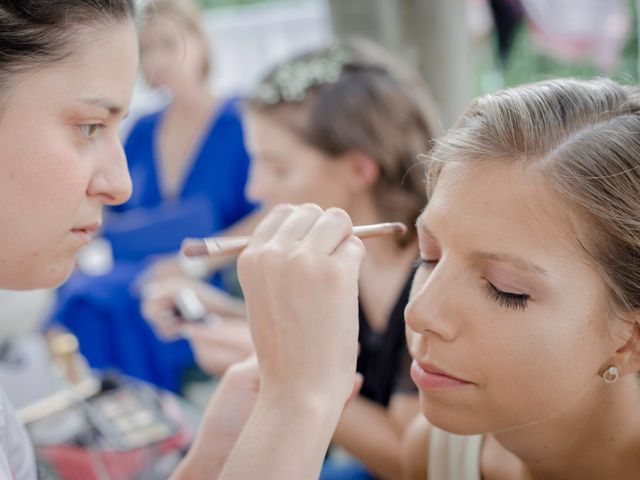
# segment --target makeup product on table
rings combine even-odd
[[[30,422],[27,426],[33,443],[39,465],[46,465],[48,478],[80,480],[111,478],[117,479],[169,478],[192,440],[191,430],[185,419],[182,405],[177,397],[137,380],[115,375],[108,375],[102,379],[101,390],[88,398],[81,398],[77,395],[65,409]]]
[[[107,445],[123,450],[139,448],[159,442],[176,433],[177,427],[174,422],[167,417],[162,408],[157,394],[152,388],[141,385],[120,387],[111,391],[103,393],[90,401],[86,412],[107,442]]]
[[[184,288],[179,291],[174,300],[174,308],[176,316],[187,322],[206,323],[207,311],[193,290],[189,288]]]
[[[211,237],[200,239],[184,239],[182,246],[182,251],[186,257],[205,256],[221,256],[239,254],[248,244],[251,237],[247,236],[237,236],[235,237]],[[359,226],[353,227],[353,234],[361,239],[370,238],[387,235],[402,235],[407,231],[407,227],[403,224],[399,222],[393,222]]]
[[[44,415],[25,417],[34,441],[38,446],[45,446],[49,444],[65,444],[98,448],[110,448],[120,452],[153,445],[166,439],[177,433],[179,426],[165,412],[160,394],[153,388],[141,382],[131,381],[92,394],[89,398],[83,398],[78,392],[68,393],[65,405]]]

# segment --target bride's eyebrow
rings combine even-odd
[[[531,271],[540,275],[546,276],[549,275],[548,271],[537,265],[519,256],[507,253],[478,251],[472,253],[471,256],[478,259],[498,262],[507,263],[521,270]],[[431,238],[436,238],[426,226],[421,215],[416,222],[416,229],[423,232]]]
[[[532,271],[538,274],[546,276],[549,274],[545,269],[518,256],[506,253],[492,252],[473,252],[471,256],[479,259],[498,262],[507,263],[521,270],[525,270]]]

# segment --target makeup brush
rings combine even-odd
[[[251,237],[247,236],[236,236],[234,237],[227,237],[189,238],[185,239],[182,244],[182,252],[186,257],[209,256],[221,256],[239,254],[248,244]],[[353,234],[362,239],[390,235],[401,235],[407,232],[407,227],[403,224],[399,222],[394,222],[357,226],[353,227]]]

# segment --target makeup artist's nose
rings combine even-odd
[[[122,146],[119,142],[118,145],[111,151],[109,155],[103,155],[90,182],[87,192],[89,196],[100,197],[101,202],[106,205],[117,205],[123,203],[128,200],[131,195],[132,189],[132,183],[128,168],[125,154]]]
[[[447,341],[455,339],[459,332],[458,303],[456,296],[455,272],[447,270],[444,265],[438,264],[429,274],[420,272],[416,278],[410,300],[405,308],[405,316],[406,326],[413,331],[424,336],[433,335]]]

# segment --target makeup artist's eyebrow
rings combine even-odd
[[[108,110],[110,114],[115,116],[120,114],[124,109],[120,106],[104,98],[100,97],[84,97],[79,100],[83,103],[88,105],[95,106]],[[125,115],[128,115],[128,110]]]

